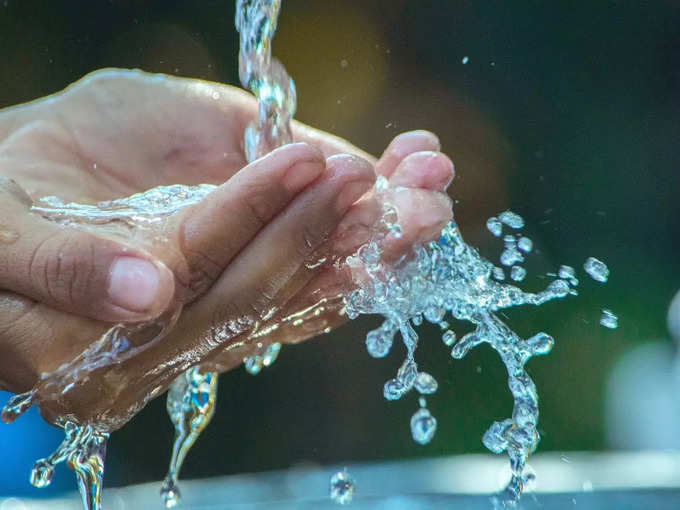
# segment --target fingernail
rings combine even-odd
[[[421,130],[417,130],[400,134],[394,139],[390,145],[393,152],[400,157],[404,157],[414,152],[420,151],[433,150],[438,151],[440,148],[440,143],[438,137],[429,131]]]
[[[447,156],[441,153],[432,151],[422,151],[411,154],[404,159],[395,172],[390,182],[394,186],[422,187],[428,189],[444,191],[447,188],[454,176],[454,169],[453,164]]]
[[[337,199],[336,204],[337,210],[339,214],[344,214],[349,208],[353,204],[371,187],[371,183],[367,181],[355,181],[347,184],[343,187]]]
[[[108,293],[113,303],[122,308],[136,313],[148,311],[156,300],[159,287],[159,271],[151,262],[142,259],[131,257],[117,257],[111,266]]]
[[[289,191],[294,193],[299,191],[315,180],[324,171],[324,164],[320,161],[301,161],[296,163],[286,170],[283,180],[283,184]]]

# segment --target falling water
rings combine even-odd
[[[248,163],[293,140],[290,123],[296,108],[296,93],[293,80],[288,76],[282,64],[271,56],[271,45],[276,29],[281,0],[237,0],[235,23],[240,36],[239,65],[239,74],[242,85],[253,93],[257,100],[259,116],[247,126],[244,135],[244,149]],[[178,475],[185,457],[192,445],[211,419],[217,394],[217,373],[209,372],[202,374],[194,367],[177,378],[167,395],[167,408],[175,429],[175,436],[169,469],[161,490],[161,499],[167,508],[174,507],[179,503],[180,493],[177,484]],[[265,344],[259,343],[256,352],[244,360],[246,372],[255,375],[275,361],[281,348],[281,343]]]
[[[169,469],[161,490],[161,498],[167,508],[175,507],[179,502],[180,492],[177,483],[180,468],[189,450],[200,434],[209,423],[214,413],[217,383],[217,374],[213,372],[202,373],[199,367],[192,367],[177,378],[170,387],[167,398],[167,410],[175,429],[175,437]]]

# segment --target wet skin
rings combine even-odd
[[[366,240],[380,212],[371,190],[377,174],[386,176],[393,187],[389,200],[397,206],[403,237],[387,237],[382,245],[388,257],[397,258],[414,243],[434,239],[453,213],[445,191],[453,176],[453,164],[440,152],[437,136],[421,130],[397,136],[378,160],[340,139],[295,122],[295,141],[248,165],[242,148],[243,129],[256,112],[255,99],[238,89],[218,84],[122,70],[106,70],[91,74],[57,95],[0,112],[0,347],[0,387],[15,392],[28,391],[43,374],[74,358],[113,324],[144,322],[182,307],[177,323],[165,337],[132,359],[95,370],[57,401],[41,401],[41,413],[50,422],[68,413],[82,423],[99,423],[111,431],[123,425],[147,399],[157,396],[183,370],[197,362],[210,369],[224,371],[239,365],[258,343],[302,341],[343,322],[340,296],[352,287],[352,275],[339,263]],[[103,227],[78,228],[57,224],[29,211],[31,202],[49,194],[84,204],[123,197],[158,186],[176,184],[212,183],[219,186],[202,201],[169,217],[160,233],[133,227],[122,233]]]

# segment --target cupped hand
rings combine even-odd
[[[453,174],[452,164],[438,150],[437,138],[426,132],[412,132],[396,138],[378,162],[342,140],[296,123],[293,129],[297,140],[246,166],[242,145],[242,131],[257,110],[253,98],[237,89],[216,84],[129,71],[96,72],[55,96],[0,112],[0,339],[4,355],[0,362],[0,382],[11,391],[27,391],[40,377],[74,358],[114,323],[148,321],[175,306],[184,308],[174,328],[164,338],[130,360],[102,367],[79,382],[59,401],[41,403],[41,411],[51,421],[67,413],[82,422],[97,422],[110,429],[119,428],[144,401],[160,393],[181,371],[195,364],[210,361],[218,368],[231,369],[256,342],[298,341],[342,321],[336,306],[315,314],[314,327],[296,328],[288,318],[321,301],[331,301],[352,285],[338,265],[309,263],[318,259],[337,260],[361,245],[375,216],[369,191],[377,173],[387,176],[396,187],[394,199],[405,235],[388,241],[386,251],[395,253],[411,243],[433,237],[450,217],[450,204],[443,192]],[[173,214],[164,224],[162,235],[131,227],[124,236],[104,228],[60,225],[29,211],[31,201],[52,194],[67,202],[92,203],[127,196],[155,186],[175,184],[213,183],[219,186],[202,201]]]

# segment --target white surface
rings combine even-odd
[[[452,457],[374,464],[348,464],[347,468],[357,482],[356,504],[350,505],[350,509],[357,505],[363,508],[408,508],[416,498],[431,497],[438,501],[435,495],[488,494],[501,488],[508,476],[508,465],[505,457],[486,455],[465,455]],[[539,494],[568,492],[577,495],[584,492],[621,489],[680,489],[680,452],[648,452],[599,454],[580,452],[560,454],[536,454],[530,464],[538,476],[533,491]],[[246,508],[294,508],[302,505],[306,508],[325,507],[328,502],[328,487],[330,476],[345,466],[306,466],[275,472],[240,475],[182,482],[183,505],[178,510]],[[160,482],[104,491],[103,510],[162,509],[158,495]],[[32,500],[13,498],[0,500],[0,510],[80,510],[80,501],[74,493],[71,497],[58,500]]]

